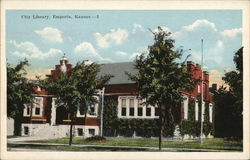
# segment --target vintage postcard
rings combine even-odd
[[[249,1],[122,1],[65,1],[61,0],[49,1],[6,1],[1,1],[1,139],[1,159],[249,159],[249,22]]]

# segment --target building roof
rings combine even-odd
[[[121,63],[116,63],[102,64],[101,67],[100,73],[99,73],[101,76],[107,74],[113,75],[115,77],[112,77],[108,83],[109,84],[127,84],[136,83],[133,81],[129,80],[129,78],[127,74],[125,73],[127,72],[133,75],[137,74],[138,72],[138,71],[134,66],[134,62],[123,62]]]

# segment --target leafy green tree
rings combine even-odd
[[[243,136],[243,118],[242,114],[243,108],[243,47],[241,47],[235,54],[234,58],[234,62],[236,66],[236,70],[235,71],[227,72],[222,78],[229,87],[228,90],[226,86],[221,86],[217,92],[215,92],[215,105],[216,109],[215,114],[215,136],[220,137],[235,137],[242,138]]]
[[[154,44],[149,47],[149,54],[146,56],[143,54],[135,59],[135,67],[140,72],[136,75],[129,74],[131,80],[135,81],[138,85],[139,97],[143,99],[147,99],[145,103],[151,105],[159,107],[159,148],[160,151],[162,147],[162,143],[163,127],[166,122],[174,122],[173,119],[172,110],[174,106],[178,106],[183,99],[182,90],[192,90],[193,82],[191,77],[191,73],[187,72],[186,61],[179,63],[180,59],[183,53],[183,49],[174,50],[174,40],[170,36],[171,32],[165,32],[159,26],[157,32],[152,32],[154,36]]]
[[[62,72],[56,77],[49,77],[41,82],[41,85],[46,88],[49,92],[57,97],[56,104],[64,107],[70,114],[70,121],[71,119],[70,128],[70,132],[69,145],[73,144],[72,143],[72,129],[75,122],[76,114],[79,107],[86,114],[88,106],[97,103],[95,96],[98,96],[98,89],[101,89],[106,82],[110,79],[111,75],[98,76],[98,72],[100,71],[100,65],[93,63],[89,65],[86,65],[84,60],[83,62],[77,64],[71,71],[67,72]]]
[[[9,64],[7,64],[7,117],[10,117],[14,119],[14,135],[21,135],[21,120],[23,112],[24,106],[26,104],[32,103],[33,102],[33,98],[32,94],[33,92],[32,85],[25,77],[26,72],[24,67],[29,65],[27,60],[23,60],[25,61],[20,61],[16,66],[12,66]]]
[[[109,136],[116,136],[117,134],[117,126],[121,124],[118,123],[117,110],[118,101],[117,103],[118,96],[105,96],[104,101],[104,105],[103,118],[104,126],[103,124],[104,135]]]

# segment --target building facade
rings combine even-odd
[[[46,135],[48,139],[54,137],[56,138],[69,136],[69,127],[70,122],[69,113],[61,106],[56,106],[55,102],[56,98],[55,96],[49,94],[45,89],[35,85],[34,90],[34,104],[26,104],[23,112],[22,129],[22,136],[32,136],[43,137]],[[150,106],[142,105],[143,100],[138,99],[137,95],[138,95],[137,85],[129,79],[126,73],[136,74],[138,71],[134,69],[134,65],[133,62],[127,62],[123,63],[118,63],[102,64],[101,67],[100,75],[109,74],[114,75],[104,87],[104,98],[107,96],[116,96],[118,104],[116,109],[117,111],[117,117],[121,119],[157,119],[159,115],[159,110],[157,106]],[[204,102],[209,102],[209,121],[212,122],[213,108],[213,96],[209,91],[209,76],[208,72],[201,72],[201,66],[195,64],[191,62],[187,62],[188,71],[192,72],[193,78],[198,81],[193,91],[190,93],[183,91],[184,100],[176,110],[175,118],[181,120],[189,120],[188,114],[191,100],[195,102],[195,120],[198,121],[199,115],[199,97],[201,93],[201,80],[201,74],[203,74],[203,88]],[[87,115],[80,110],[77,113],[73,132],[75,136],[89,137],[95,135],[99,135],[100,131],[100,119],[98,115],[101,107],[100,103],[88,107]],[[58,65],[56,65],[54,70],[51,70],[49,77],[56,77],[60,71],[66,72],[71,70],[72,66],[64,56]],[[98,100],[101,97],[97,97]]]

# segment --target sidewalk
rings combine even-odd
[[[120,146],[102,145],[96,145],[76,144],[72,144],[72,146],[78,147],[95,148],[106,148],[113,149],[111,148],[131,149],[135,149],[136,152],[136,149],[142,149],[146,151],[158,151],[158,147],[146,147],[128,146]],[[177,148],[162,148],[162,151],[167,152],[212,152],[222,152],[220,151],[213,150],[199,149],[195,149]],[[13,142],[7,142],[11,144],[31,145],[48,146],[68,146],[68,144],[56,143],[44,143],[28,142],[14,141],[16,142],[11,141]],[[13,148],[9,148],[8,150],[12,151],[17,150],[20,148]],[[44,149],[30,149],[28,150],[35,151],[39,151]],[[49,150],[52,151],[58,151],[56,150]],[[22,148],[21,147],[20,149],[21,152]],[[49,151],[48,149],[47,151]],[[224,150],[223,152],[225,152]]]

